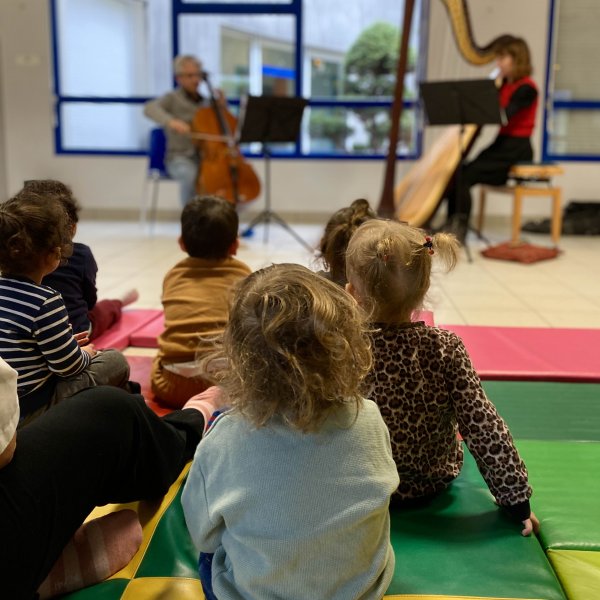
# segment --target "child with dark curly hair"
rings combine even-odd
[[[389,498],[399,483],[390,448],[389,435],[375,403],[360,396],[360,387],[371,366],[369,339],[359,307],[341,287],[299,265],[281,263],[253,273],[238,286],[222,344],[228,366],[220,383],[233,408],[219,416],[198,448],[182,498],[187,527],[200,554],[200,574],[206,598],[258,598],[262,600],[320,598],[334,600],[381,599],[394,572],[394,556],[390,541]]]
[[[139,295],[136,289],[130,289],[119,298],[98,300],[96,282],[98,267],[91,249],[88,245],[74,241],[72,255],[43,279],[42,284],[59,291],[65,303],[74,333],[87,332],[92,342],[120,320],[123,307],[135,302]],[[81,208],[70,187],[60,181],[54,180],[30,180],[25,183],[23,193],[34,193],[43,197],[53,197],[62,203],[70,222],[71,237],[75,238]]]
[[[42,284],[43,277],[50,273],[72,253],[70,222],[62,205],[58,200],[23,191],[18,196],[0,204],[0,342],[0,356],[18,372],[18,389],[21,417],[20,426],[44,412],[51,406],[84,388],[97,385],[114,385],[128,390],[129,367],[124,356],[116,350],[104,350],[100,353],[90,344],[87,332],[73,333],[65,306],[60,293]]]

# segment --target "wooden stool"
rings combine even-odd
[[[552,198],[551,232],[552,241],[558,247],[562,225],[562,189],[552,185],[551,178],[555,175],[563,174],[564,170],[560,166],[553,164],[518,164],[511,167],[507,178],[515,182],[505,186],[480,185],[479,208],[477,226],[478,231],[481,232],[483,228],[486,196],[488,192],[496,192],[513,194],[512,232],[511,243],[519,243],[520,235],[522,211],[522,201],[525,196],[546,196]],[[536,183],[544,184],[544,187],[534,187]]]

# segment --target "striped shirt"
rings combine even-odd
[[[28,395],[32,400],[45,384],[55,375],[61,378],[66,378],[82,372],[89,364],[91,360],[90,356],[80,348],[72,333],[64,303],[59,293],[49,287],[38,285],[25,277],[12,276],[0,276],[0,356],[18,372],[17,388],[22,413],[27,414],[38,407],[29,406]]]

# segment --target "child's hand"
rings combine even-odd
[[[97,353],[97,349],[96,351],[95,347],[91,344],[84,346],[80,349],[85,352],[89,354],[92,359]]]
[[[87,331],[86,331],[75,334],[73,334],[73,336],[79,345],[80,346],[84,346],[88,344],[89,342],[89,335]]]
[[[524,528],[521,532],[523,536],[529,536],[533,532],[534,534],[538,534],[540,529],[540,525],[539,521],[536,516],[532,511],[530,514],[530,518],[523,521]]]

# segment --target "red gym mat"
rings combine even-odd
[[[97,349],[112,348],[122,350],[131,345],[130,336],[140,328],[160,316],[162,319],[162,310],[156,309],[132,309],[123,311],[120,321],[92,342]]]
[[[171,412],[173,409],[161,405],[156,402],[150,388],[150,376],[153,357],[149,356],[139,356],[125,355],[130,367],[130,380],[138,382],[142,388],[141,392],[145,399],[147,404],[157,415],[162,416]]]
[[[443,325],[439,327],[455,332],[463,341],[470,355],[473,364],[482,380],[519,380],[600,382],[600,329],[529,328],[456,325]]]

